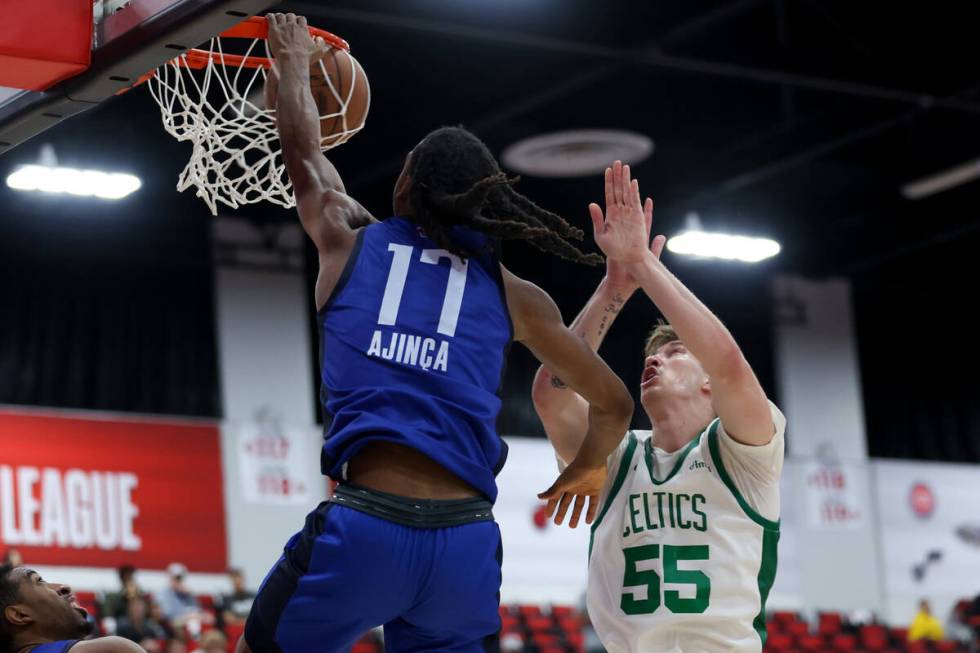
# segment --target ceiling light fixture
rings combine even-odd
[[[83,170],[71,168],[42,165],[26,165],[20,167],[7,177],[6,182],[9,188],[25,191],[36,191],[55,194],[69,194],[79,196],[90,196],[115,200],[123,198],[139,189],[142,184],[138,177],[122,173],[111,173],[95,170]]]
[[[779,242],[766,238],[761,238],[715,232],[706,232],[701,229],[700,221],[697,213],[689,213],[686,218],[687,228],[684,232],[670,238],[665,246],[672,253],[702,258],[713,258],[725,260],[735,260],[748,263],[756,263],[776,255],[782,250]]]

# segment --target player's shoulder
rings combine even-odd
[[[79,642],[70,647],[69,653],[145,653],[143,648],[131,640],[116,636],[108,636]]]

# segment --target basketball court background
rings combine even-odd
[[[377,215],[388,215],[392,185],[407,151],[431,128],[460,122],[482,136],[498,156],[521,139],[564,130],[618,128],[650,138],[653,153],[634,166],[635,176],[656,201],[655,228],[671,236],[683,229],[693,211],[706,229],[772,237],[784,246],[779,256],[754,266],[664,254],[666,264],[730,326],[767,391],[789,417],[780,563],[770,608],[876,612],[893,625],[906,624],[923,596],[943,619],[956,600],[980,594],[980,414],[976,368],[980,353],[972,322],[980,183],[968,180],[945,191],[911,198],[907,185],[980,157],[980,82],[967,5],[942,10],[803,1],[596,3],[580,0],[481,3],[341,1],[279,3],[345,38],[371,78],[372,107],[364,130],[331,154],[351,193]],[[143,88],[115,97],[107,86],[72,85],[57,100],[61,117],[34,116],[48,130],[0,152],[0,178],[41,158],[43,144],[52,146],[60,165],[127,172],[142,178],[141,190],[117,202],[0,189],[0,415],[0,547],[16,546],[51,575],[93,590],[115,587],[113,568],[128,560],[141,567],[146,587],[161,586],[171,558],[190,566],[192,588],[210,594],[224,589],[223,567],[242,565],[255,585],[307,511],[329,491],[317,468],[316,348],[310,299],[315,261],[292,212],[263,203],[212,216],[193,193],[173,190],[189,151],[162,131],[158,110]],[[513,443],[497,509],[505,540],[503,601],[576,604],[584,590],[586,534],[541,525],[533,495],[549,484],[556,469],[529,400],[535,363],[517,346],[509,361],[500,429]],[[519,243],[505,248],[504,263],[549,291],[570,320],[597,285],[602,272],[539,256]],[[587,226],[586,205],[601,195],[600,177],[552,178],[524,174],[520,190],[579,226]],[[625,309],[602,353],[632,389],[638,384],[642,338],[658,314],[639,296]],[[106,510],[71,525],[67,480],[72,469],[76,493],[106,491]],[[205,32],[205,2],[180,3],[169,30]],[[121,32],[114,48],[92,58],[98,73],[137,50],[139,39]],[[7,92],[0,122],[24,119],[27,99]],[[66,498],[62,518],[44,493],[60,487]],[[604,142],[583,141],[578,148],[603,154]],[[66,422],[78,435],[61,440]]]

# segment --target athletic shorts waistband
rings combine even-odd
[[[486,498],[480,497],[450,500],[439,500],[421,499],[399,496],[347,483],[341,483],[336,488],[329,502],[363,512],[402,525],[420,528],[443,528],[484,521],[493,521],[492,504]]]

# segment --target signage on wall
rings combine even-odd
[[[151,569],[163,569],[176,559],[196,572],[219,572],[227,567],[223,488],[218,431],[215,425],[173,421],[73,416],[65,414],[0,411],[0,548],[16,547],[29,564],[101,567],[116,567],[125,564]]]

